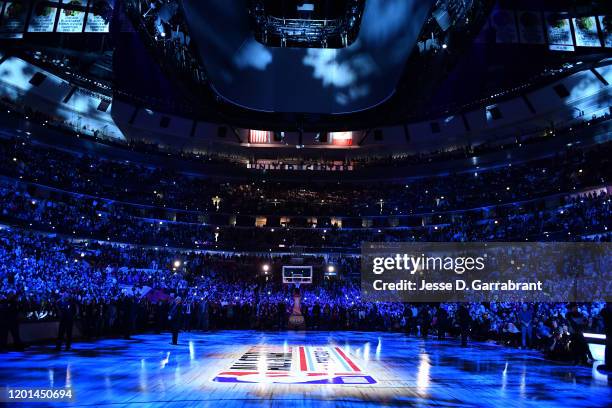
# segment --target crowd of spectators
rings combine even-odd
[[[63,193],[53,195],[47,190],[36,190],[0,180],[0,220],[12,225],[78,237],[144,245],[185,248],[202,248],[236,250],[265,250],[300,247],[322,250],[330,248],[347,251],[356,251],[363,242],[436,242],[497,241],[579,240],[586,236],[592,240],[605,241],[610,240],[611,200],[605,188],[578,195],[561,197],[553,204],[542,202],[499,208],[495,211],[474,211],[437,215],[418,221],[421,225],[392,227],[346,228],[320,228],[304,227],[264,228],[243,226],[213,225],[201,222],[169,221],[155,213],[143,215],[142,210],[108,200]]]
[[[296,184],[264,182],[219,182],[136,164],[83,156],[35,145],[25,140],[0,140],[0,184],[1,218],[8,223],[40,230],[103,240],[158,246],[239,250],[268,250],[291,247],[357,249],[363,241],[388,242],[413,241],[476,241],[575,240],[584,235],[599,240],[608,240],[610,219],[609,177],[611,144],[600,145],[596,149],[568,151],[556,158],[476,172],[413,180],[404,185],[390,184],[300,186]],[[359,207],[386,214],[410,212],[412,214],[369,219],[350,216],[360,212]],[[266,228],[255,228],[260,212],[271,214],[263,218],[277,219],[277,225],[266,223]],[[170,208],[186,208],[194,211]]]
[[[291,262],[291,256],[279,257],[202,252],[184,252],[63,239],[52,236],[13,229],[0,230],[0,307],[3,345],[10,326],[20,321],[41,321],[58,319],[65,304],[70,304],[74,310],[74,321],[85,339],[111,335],[129,336],[136,331],[162,331],[168,328],[168,311],[176,296],[183,298],[182,330],[251,329],[285,329],[293,303],[294,287],[282,284],[278,272],[280,265]],[[361,299],[358,283],[347,278],[359,265],[359,258],[339,257],[333,260],[338,266],[338,277],[326,277],[318,273],[312,284],[300,286],[301,308],[308,330],[373,330],[396,331],[418,336],[458,336],[461,330],[458,314],[461,303],[416,304],[393,302],[370,302]],[[600,302],[579,304],[557,303],[472,302],[463,305],[469,310],[471,337],[476,340],[491,341],[512,346],[540,349],[552,357],[576,361],[586,361],[588,355],[584,349],[577,349],[582,331],[603,332],[601,313],[604,304]],[[308,256],[300,260],[317,268],[331,259]],[[262,264],[269,264],[269,273],[261,274]]]
[[[411,180],[400,183],[323,185],[262,181],[217,181],[160,168],[61,151],[22,140],[0,139],[0,222],[16,226],[0,230],[0,347],[19,322],[64,319],[69,310],[84,338],[123,334],[146,330],[160,331],[168,329],[168,311],[180,295],[184,330],[211,330],[228,328],[285,329],[293,302],[293,289],[278,280],[278,265],[290,263],[291,259],[259,255],[208,252],[203,249],[273,252],[285,247],[289,253],[294,247],[354,251],[364,242],[535,241],[609,241],[611,216],[609,191],[610,143],[592,149],[568,150],[555,157],[518,165]],[[601,303],[488,302],[421,304],[393,302],[369,302],[361,299],[357,279],[359,259],[350,255],[337,256],[338,278],[319,276],[312,285],[300,286],[301,308],[307,329],[330,330],[379,330],[398,331],[425,337],[431,334],[461,336],[467,315],[472,338],[514,346],[539,348],[554,358],[583,361],[589,358],[581,333],[586,330],[602,332]],[[246,215],[341,217],[376,215],[416,217],[406,224],[364,225],[357,229],[336,225],[312,227],[266,227],[222,225],[208,222],[210,214]],[[305,262],[321,269],[329,261],[328,256],[309,256]],[[261,274],[262,263],[271,264],[271,274]]]
[[[605,184],[610,176],[612,143],[603,144],[591,150],[571,149],[550,158],[489,169],[475,169],[470,172],[384,183],[341,183],[330,188],[329,183],[282,182],[260,179],[241,181],[219,181],[192,174],[183,174],[168,168],[159,168],[131,162],[108,160],[101,157],[82,155],[33,144],[25,140],[2,140],[0,142],[0,174],[75,192],[128,202],[182,210],[203,211],[209,213],[300,216],[355,216],[404,215],[468,209],[514,202]]]

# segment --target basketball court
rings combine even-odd
[[[593,369],[551,362],[543,359],[540,353],[525,351],[487,344],[473,344],[466,349],[459,349],[456,340],[423,340],[397,333],[355,332],[278,332],[225,331],[209,333],[181,333],[178,346],[169,345],[171,335],[138,335],[132,340],[117,339],[75,344],[75,351],[57,353],[49,346],[33,346],[24,354],[14,352],[0,355],[0,385],[15,387],[72,387],[74,397],[71,406],[152,407],[265,406],[379,406],[384,403],[399,406],[542,406],[577,406],[604,407],[612,397],[612,391],[607,378]]]

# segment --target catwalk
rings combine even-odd
[[[12,352],[0,355],[0,387],[72,387],[74,394],[73,406],[153,407],[249,407],[378,406],[382,403],[399,406],[464,406],[603,407],[612,404],[612,389],[604,378],[588,368],[553,363],[542,359],[539,354],[479,343],[462,350],[456,341],[421,340],[399,334],[342,332],[268,333],[241,331],[227,331],[212,333],[182,333],[177,346],[169,345],[170,335],[140,335],[131,340],[105,340],[87,343],[76,343],[72,352],[55,353],[50,346],[33,346],[25,353]],[[47,406],[36,402],[37,407]]]

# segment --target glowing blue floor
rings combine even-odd
[[[289,407],[335,406],[348,407],[378,406],[382,403],[394,406],[488,406],[511,407],[522,406],[603,407],[612,405],[612,388],[604,377],[587,368],[552,363],[542,359],[538,352],[526,352],[481,343],[462,350],[456,341],[424,341],[399,334],[339,332],[295,333],[265,333],[241,331],[227,331],[214,333],[181,333],[178,346],[169,345],[170,335],[140,335],[131,340],[106,340],[88,343],[76,343],[72,352],[55,353],[51,347],[36,346],[23,353],[0,354],[0,387],[72,387],[75,397],[72,406],[187,407],[220,406],[224,408],[260,406]],[[21,403],[15,406],[46,406],[42,403],[31,404]]]

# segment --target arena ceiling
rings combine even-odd
[[[366,0],[358,37],[349,47],[337,49],[268,47],[255,40],[249,24],[247,0],[228,1],[224,0],[185,0],[183,4],[189,30],[212,87],[220,97],[231,103],[250,110],[272,112],[297,112],[331,114],[350,113],[372,108],[387,100],[394,92],[434,0]]]

